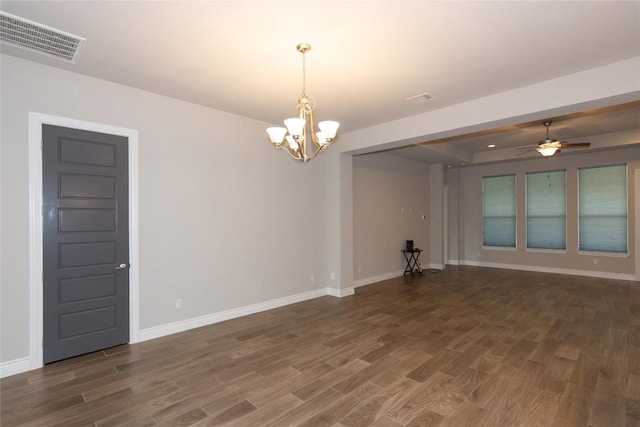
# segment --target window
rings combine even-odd
[[[614,165],[579,169],[579,249],[586,251],[621,252],[627,252],[627,165]]]
[[[516,209],[515,186],[515,175],[506,175],[502,176],[483,177],[483,246],[516,247]]]
[[[559,171],[532,173],[526,173],[527,201],[526,211],[527,215],[527,248],[552,249],[566,249],[566,171]]]

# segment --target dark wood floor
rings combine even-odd
[[[640,426],[640,282],[634,282],[468,267],[451,267],[441,273],[427,273],[421,279],[399,278],[358,289],[355,296],[344,298],[324,297],[274,310],[130,346],[123,346],[49,365],[44,368],[1,380],[1,426],[144,426],[148,425],[325,426]]]

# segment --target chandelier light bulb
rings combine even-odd
[[[292,150],[297,151],[299,150],[299,145],[297,141],[290,135],[287,135],[286,138],[287,141],[289,146]]]
[[[328,143],[327,139],[325,135],[322,131],[316,133],[317,141],[318,139],[318,144],[321,146],[327,145]]]

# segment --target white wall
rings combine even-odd
[[[7,56],[1,55],[1,175],[2,181],[1,266],[1,307],[2,313],[0,361],[4,362],[26,357],[29,351],[28,156],[28,112],[34,112],[139,130],[139,148],[140,328],[145,329],[310,291],[329,285],[328,242],[317,237],[323,234],[328,220],[323,217],[326,161],[321,157],[307,165],[297,163],[267,143],[265,123]],[[183,309],[175,309],[176,298],[183,298]]]
[[[424,250],[420,261],[424,264],[429,262],[430,247],[429,232],[430,204],[429,165],[391,155],[380,153],[353,157],[354,275],[357,283],[365,279],[386,277],[401,274],[404,269],[404,259],[400,251],[404,246],[406,240],[414,240],[414,245]]]

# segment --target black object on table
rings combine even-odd
[[[407,274],[411,274],[412,278],[416,274],[422,275],[423,271],[420,266],[419,259],[422,249],[412,247],[411,249],[405,249],[401,250],[405,258],[407,264],[403,274],[403,276]]]

